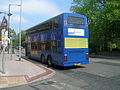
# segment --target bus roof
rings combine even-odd
[[[26,30],[28,31],[28,32],[34,29],[36,29],[37,30],[41,24],[42,24],[56,17],[63,15],[74,15],[78,16],[85,17],[87,16],[75,13],[64,13],[60,14],[49,19],[36,25]]]

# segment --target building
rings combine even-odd
[[[0,49],[4,48],[3,47],[3,46],[7,47],[9,42],[10,41],[8,37],[7,24],[7,20],[4,15],[1,25],[0,23]]]

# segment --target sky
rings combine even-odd
[[[26,30],[44,21],[48,20],[48,19],[65,12],[70,12],[70,10],[71,4],[73,0],[22,0],[22,26],[22,30]],[[10,10],[12,14],[10,22],[10,28],[14,29],[17,32],[15,33],[19,33],[19,28],[20,12],[20,6],[12,5],[11,5]],[[9,4],[17,4],[19,5],[20,4],[20,0],[0,0],[0,11],[3,12],[9,13],[8,12]],[[4,17],[2,16],[4,15],[0,14],[0,20]],[[6,17],[7,19],[7,16]]]

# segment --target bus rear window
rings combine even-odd
[[[69,16],[68,16],[67,20],[68,24],[79,24],[77,25],[85,24],[84,19],[84,18],[77,17]]]

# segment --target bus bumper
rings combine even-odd
[[[79,66],[87,64],[89,64],[89,62],[87,62],[83,61],[85,62],[75,63],[65,63],[61,66],[67,67],[65,66]]]

